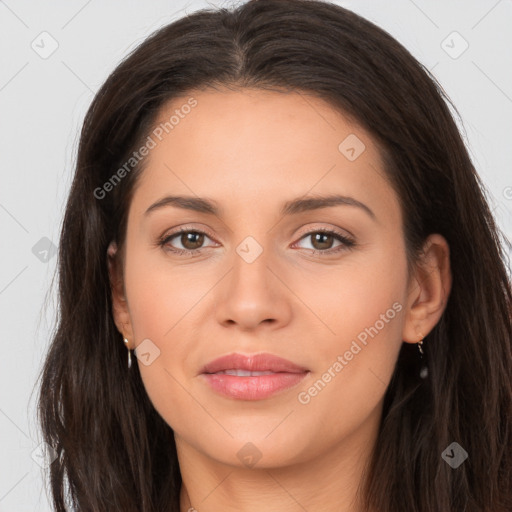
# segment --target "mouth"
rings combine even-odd
[[[229,369],[231,370],[226,370],[213,373],[215,375],[232,375],[240,377],[248,377],[253,376],[270,375],[278,372],[264,371],[251,371],[240,369]]]
[[[218,358],[206,364],[201,371],[201,373],[212,374],[224,372],[239,371],[280,373],[278,372],[295,373],[302,373],[309,370],[308,369],[283,358],[267,353],[263,353],[246,355],[238,353],[233,353]]]
[[[308,369],[271,354],[257,354],[246,356],[242,354],[231,354],[217,359],[207,364],[202,370],[201,375],[212,390],[228,398],[240,400],[261,400],[270,397],[280,392],[294,387],[310,373]]]

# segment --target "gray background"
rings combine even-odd
[[[226,6],[241,2],[167,1],[143,2],[139,0],[122,2],[90,0],[43,2],[0,0],[0,120],[0,230],[2,242],[0,272],[1,356],[0,366],[0,511],[50,511],[42,479],[40,438],[34,412],[35,398],[34,383],[47,349],[55,311],[55,293],[48,292],[56,264],[55,252],[65,200],[70,186],[79,130],[85,111],[99,87],[123,56],[161,26],[201,7]],[[360,0],[338,3],[362,15],[388,31],[403,44],[426,66],[432,70],[459,110],[462,119],[459,123],[474,162],[488,189],[491,206],[502,228],[512,240],[512,58],[512,0],[453,0],[444,2],[420,0]]]

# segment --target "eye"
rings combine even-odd
[[[318,229],[307,233],[299,240],[311,239],[313,247],[311,250],[314,254],[322,254],[320,255],[336,253],[351,248],[355,246],[355,242],[352,238],[332,230],[324,229]],[[332,247],[335,241],[339,242],[338,246]]]
[[[203,247],[206,238],[211,239],[209,235],[201,230],[184,228],[177,229],[174,233],[164,236],[158,241],[158,245],[178,255],[198,255],[207,247]],[[326,229],[318,229],[305,234],[301,237],[300,241],[311,237],[313,248],[309,249],[313,254],[324,255],[328,255],[352,248],[356,245],[355,241],[351,238],[335,231]],[[176,243],[181,244],[182,248],[173,246],[170,242],[176,239]],[[332,246],[336,241],[340,242],[338,246]]]
[[[179,255],[184,254],[198,254],[204,249],[203,245],[205,238],[210,238],[205,232],[194,229],[181,228],[175,232],[160,239],[158,244],[162,247],[169,247],[169,250]],[[182,245],[183,248],[179,248],[173,247],[170,243],[172,239],[177,239],[177,242]]]

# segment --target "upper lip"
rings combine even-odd
[[[269,371],[273,372],[302,373],[308,371],[307,368],[297,365],[288,360],[282,358],[268,353],[263,353],[246,355],[238,353],[233,353],[218,358],[206,364],[200,373],[214,373],[225,370],[238,369],[250,371]]]

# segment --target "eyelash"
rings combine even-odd
[[[354,248],[356,245],[355,241],[351,238],[341,234],[335,231],[323,228],[320,228],[304,234],[299,240],[299,241],[314,234],[323,233],[333,235],[336,240],[340,241],[343,244],[337,247],[325,250],[307,249],[314,255],[325,256],[340,252],[340,251]],[[158,245],[162,248],[164,248],[170,240],[183,233],[192,233],[205,235],[212,240],[214,238],[206,232],[195,229],[189,229],[185,227],[174,232],[169,235],[165,235],[158,240]],[[169,250],[178,256],[187,255],[193,256],[201,254],[204,248],[192,250],[171,248]]]

